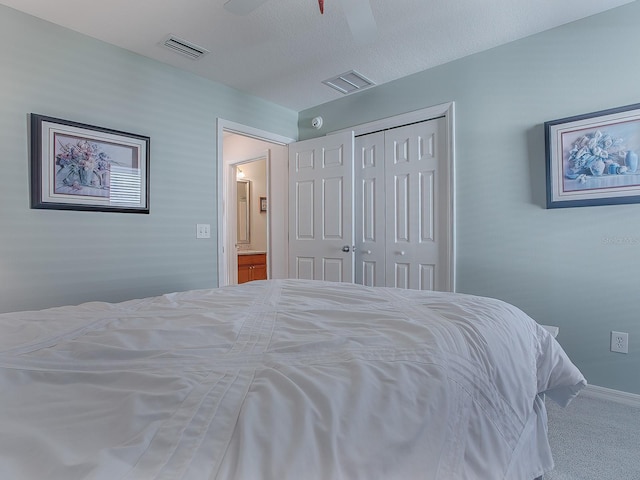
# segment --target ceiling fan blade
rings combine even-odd
[[[224,5],[225,9],[230,12],[239,15],[246,15],[250,13],[268,0],[228,0]]]
[[[368,44],[374,41],[377,33],[377,26],[373,14],[369,0],[342,0],[342,7],[354,39],[358,44],[363,45]]]

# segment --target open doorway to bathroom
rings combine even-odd
[[[235,230],[236,236],[235,246],[237,267],[230,265],[230,269],[237,270],[236,283],[244,283],[255,280],[265,280],[269,277],[267,255],[269,248],[269,228],[267,203],[268,197],[268,175],[269,151],[263,156],[256,159],[250,159],[231,165],[235,172],[236,184],[235,206],[236,214],[228,217],[228,224],[229,230]]]
[[[218,237],[219,241],[218,262],[218,278],[220,287],[261,278],[286,278],[288,273],[288,144],[294,140],[219,119],[218,124],[218,158],[223,160],[219,163],[219,188],[222,200],[219,205]],[[245,204],[238,195],[238,185],[242,189],[247,188],[243,196]]]

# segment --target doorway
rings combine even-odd
[[[268,278],[286,278],[288,269],[286,253],[288,248],[287,238],[288,192],[286,183],[288,162],[287,153],[287,146],[293,139],[218,118],[217,131],[218,137],[217,148],[219,161],[218,166],[218,191],[222,193],[218,209],[218,286],[232,285],[237,283],[238,275],[237,183],[238,167],[246,175],[251,174],[252,166],[264,161],[264,180],[259,180],[260,186],[253,185],[253,179],[249,192],[249,220],[253,217],[257,221],[253,229],[255,235],[262,239],[256,242],[255,251],[265,251]],[[250,238],[248,243],[242,244],[242,249],[253,249],[254,245]],[[248,231],[251,238],[251,223]]]
[[[235,249],[235,253],[229,254],[229,272],[234,284],[255,280],[261,280],[269,278],[269,263],[267,259],[269,250],[269,213],[266,203],[268,196],[270,153],[267,149],[264,155],[254,159],[249,159],[231,164],[232,171],[230,177],[232,186],[235,177],[235,196],[233,187],[229,190],[230,194],[228,201],[229,211],[227,228],[230,236],[230,243]]]

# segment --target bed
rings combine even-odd
[[[320,479],[473,479],[533,480],[553,468],[546,427],[546,413],[542,394],[565,406],[587,382],[551,334],[516,307],[498,300],[462,294],[417,291],[300,280],[269,280],[222,288],[184,292],[114,304],[101,302],[0,315],[0,479],[172,479]]]

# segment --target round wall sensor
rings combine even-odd
[[[320,116],[318,116],[313,118],[311,123],[312,127],[316,129],[320,129],[322,127],[323,123],[323,118]]]

